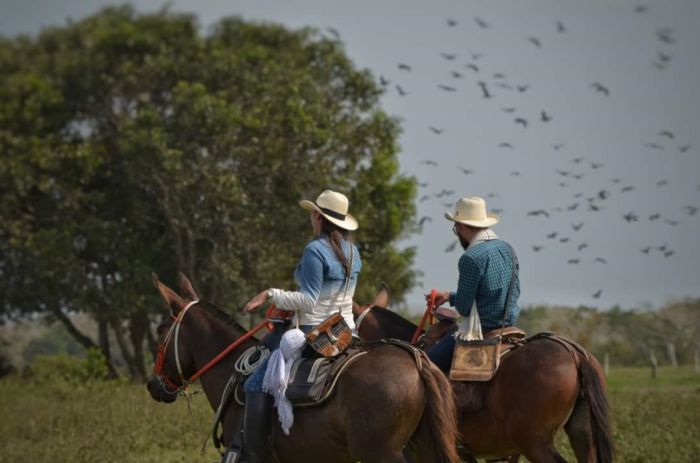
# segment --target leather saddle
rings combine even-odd
[[[286,396],[295,407],[317,406],[323,403],[333,395],[338,380],[344,371],[355,361],[368,352],[362,348],[351,345],[348,349],[334,357],[315,357],[309,358],[303,357],[295,361],[291,368],[286,392]]]

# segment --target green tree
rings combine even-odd
[[[109,359],[108,326],[115,335],[133,377],[144,378],[145,351],[156,348],[150,324],[162,309],[149,280],[152,270],[172,282],[177,271],[187,272],[207,298],[233,311],[265,286],[291,287],[293,269],[310,234],[307,216],[295,204],[330,187],[346,192],[362,226],[356,235],[365,264],[356,298],[368,300],[380,279],[389,282],[396,301],[414,284],[413,249],[398,249],[396,242],[414,229],[416,181],[398,173],[398,122],[380,110],[380,88],[368,71],[356,69],[337,40],[326,39],[311,28],[292,31],[273,24],[247,22],[235,17],[221,20],[204,36],[194,16],[163,11],[145,16],[127,6],[107,9],[79,22],[42,31],[38,36],[0,39],[0,211],[5,219],[0,234],[0,285],[4,318],[41,312],[61,321],[86,348],[98,346]],[[85,310],[97,320],[100,331],[96,342],[73,326],[68,313]]]

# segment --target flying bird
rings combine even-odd
[[[683,153],[687,152],[690,149],[691,145],[685,145],[683,146],[679,146],[679,150]]]
[[[560,150],[564,145],[563,143],[552,144],[552,148],[556,151]]]
[[[390,84],[391,82],[391,81],[387,79],[383,76],[380,75],[380,83],[382,86],[386,86]]]
[[[575,231],[579,231],[582,227],[584,224],[582,221],[581,223],[575,224],[571,224],[572,229]]]
[[[440,198],[454,194],[454,191],[452,190],[443,189],[438,193],[434,195],[435,197]]]
[[[604,258],[598,257],[595,260],[596,263],[607,264],[607,262]]]
[[[481,19],[482,18],[475,17],[474,19],[477,24],[480,28],[485,29],[490,27],[490,24]]]
[[[641,252],[645,254],[649,254],[650,250],[651,250],[651,246],[647,246],[647,247],[641,249]]]
[[[672,57],[672,55],[663,53],[662,52],[658,52],[657,55],[660,61],[666,63],[670,61]]]
[[[527,212],[526,216],[537,216],[542,215],[546,217],[549,217],[549,213],[546,211],[542,209],[537,209],[539,210],[534,210]]]
[[[511,113],[515,112],[516,108],[512,107],[504,107],[503,106],[502,111],[509,113]]]
[[[512,86],[503,82],[496,82],[498,83],[494,84],[500,88],[509,89],[507,90],[512,90],[513,88]]]
[[[444,129],[439,129],[433,126],[429,126],[430,129],[434,134],[439,135],[443,133],[444,131]]]
[[[673,44],[677,41],[672,36],[673,30],[667,27],[663,28],[656,31],[657,38],[661,41],[667,44]]]
[[[605,96],[609,96],[609,89],[601,84],[596,82],[591,84],[590,87],[594,88],[596,92],[600,92],[604,94]]]
[[[663,146],[653,142],[648,142],[643,145],[646,147],[647,147],[658,150],[663,150]]]
[[[493,75],[492,75],[494,79],[504,79],[506,78],[505,74],[501,73],[493,73]]]
[[[438,163],[434,161],[430,160],[423,160],[425,161],[420,161],[420,164],[428,165],[437,167],[438,165]]]
[[[640,13],[645,13],[648,11],[648,7],[644,5],[637,5],[635,8],[635,12]]]
[[[628,185],[630,186],[624,186],[621,190],[621,192],[627,192],[632,191],[634,190],[634,186]]]
[[[458,243],[458,242],[459,241],[455,240],[446,247],[445,250],[446,253],[453,251]]]
[[[543,248],[542,246],[534,245],[533,244],[532,248],[534,252],[538,252]]]
[[[678,221],[669,219],[665,219],[665,223],[670,224],[668,225],[674,226],[678,225]]]
[[[491,96],[488,90],[485,82],[481,81],[477,84],[481,87],[483,94],[483,98],[491,98]]]
[[[534,37],[528,37],[526,40],[534,44],[537,48],[541,48],[541,42],[538,38]]]
[[[483,56],[483,53],[480,53],[470,52],[471,58],[475,61],[479,59]]]
[[[599,163],[591,162],[591,164],[590,164],[592,169],[599,169],[604,164]]]
[[[609,196],[609,192],[606,190],[600,190],[598,193],[598,198],[601,200],[605,200]]]
[[[452,54],[444,52],[441,52],[441,56],[446,59],[446,60],[451,61],[457,58],[457,54]]]
[[[549,115],[543,110],[541,112],[541,121],[544,122],[548,122],[552,120],[552,117]]]
[[[406,71],[411,71],[411,67],[408,65],[404,63],[399,63],[398,65],[398,69]]]
[[[564,25],[561,21],[557,21],[557,32],[559,33],[563,33],[567,30],[566,29]]]
[[[513,149],[513,147],[510,143],[504,142],[503,142],[499,144],[499,148],[504,148]]]
[[[472,69],[472,70],[477,73],[479,72],[479,68],[475,64],[471,63],[464,66],[468,69]]]
[[[448,27],[454,27],[458,25],[457,21],[451,18],[449,18],[448,17],[447,22]]]
[[[577,158],[573,158],[572,161],[573,163],[577,164],[581,163],[581,162],[583,159],[583,157],[575,157]]]
[[[569,241],[569,238],[567,237],[563,237],[559,239],[560,243],[565,243]]]
[[[599,290],[592,294],[592,297],[596,299],[600,298],[600,297],[602,293],[602,289],[599,289]]]
[[[337,39],[341,38],[340,37],[340,34],[338,30],[332,27],[328,27],[325,29]]]
[[[672,139],[674,138],[674,134],[671,132],[667,130],[664,130],[659,132],[659,136],[664,136],[670,139]]]
[[[658,213],[654,213],[649,216],[649,221],[659,220],[658,219],[660,218],[660,214]]]
[[[512,176],[519,176],[520,174],[520,172],[518,171],[513,171],[509,174]]]
[[[559,232],[553,232],[551,233],[550,233],[546,235],[548,239],[552,239],[556,238],[556,237],[558,233]]]
[[[698,208],[694,206],[688,205],[683,208],[687,211],[689,215],[694,216],[698,212]]]
[[[439,88],[445,91],[450,92],[456,92],[457,90],[455,87],[449,86],[443,84],[439,84],[438,87]]]
[[[419,225],[422,226],[427,222],[432,222],[432,218],[428,216],[423,216],[419,221]]]
[[[430,196],[428,195],[424,195],[420,198],[419,203],[423,203],[425,201],[430,199]]]
[[[570,264],[578,264],[580,261],[580,259],[576,258],[578,259],[569,259],[568,262]]]
[[[517,118],[513,120],[516,124],[520,124],[524,127],[522,128],[527,128],[528,122],[526,119],[522,118]]]
[[[638,220],[638,216],[632,212],[631,211],[623,215],[623,218],[628,222],[634,222]]]
[[[664,257],[669,257],[674,254],[674,251],[673,250],[669,250],[665,252],[664,253]]]
[[[577,249],[578,251],[582,251],[584,249],[588,247],[589,246],[585,243],[582,243],[578,245]]]
[[[522,93],[528,90],[529,86],[530,85],[516,85],[516,90],[517,88],[518,92]]]
[[[395,87],[398,92],[400,96],[405,96],[408,94],[400,85],[396,84]]]
[[[461,167],[458,168],[466,175],[468,175],[474,173],[474,170],[468,169]]]
[[[450,73],[452,77],[458,79],[463,77],[463,74],[460,73],[456,71],[451,71]]]

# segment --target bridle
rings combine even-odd
[[[268,325],[268,320],[273,314],[276,315],[280,312],[273,304],[269,307],[266,314],[266,318],[253,328],[235,340],[221,352],[187,379],[183,373],[178,349],[180,328],[184,317],[191,307],[192,307],[201,301],[195,300],[188,303],[176,316],[171,311],[171,317],[173,321],[163,341],[159,346],[153,369],[156,378],[159,382],[163,392],[169,395],[174,396],[182,394],[187,395],[188,386],[199,378],[237,347],[250,338],[258,331]],[[174,353],[180,384],[178,385],[163,373],[167,349],[171,339],[174,343]]]

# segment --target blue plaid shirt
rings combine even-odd
[[[503,320],[505,303],[513,268],[513,258],[508,244],[499,239],[492,239],[469,247],[460,258],[458,266],[459,272],[458,291],[450,293],[450,305],[455,307],[462,316],[468,317],[475,300],[483,331],[493,330],[501,327]],[[505,326],[515,326],[520,312],[517,302],[520,292],[519,280],[516,274],[511,297],[509,316]]]

